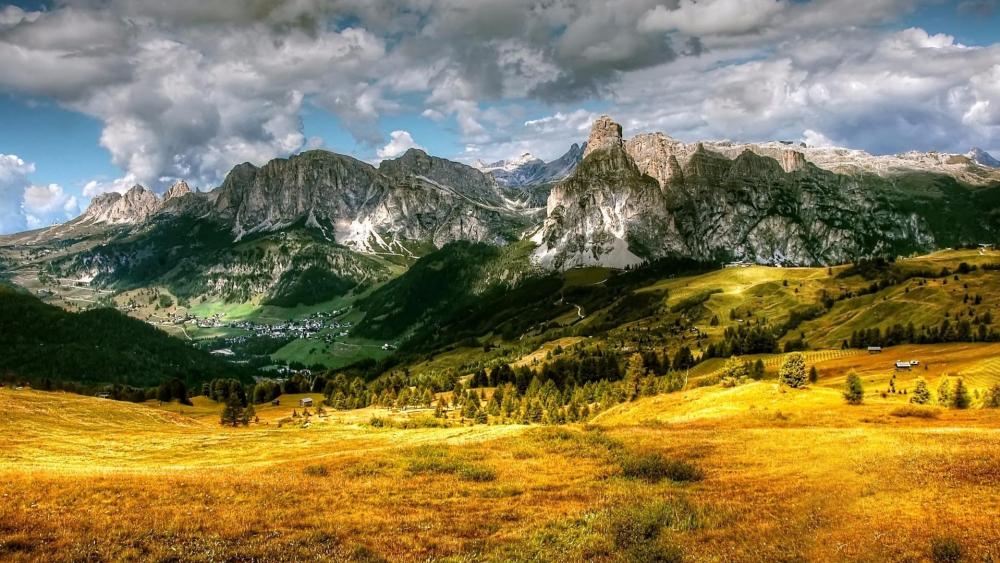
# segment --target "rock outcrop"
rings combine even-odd
[[[162,203],[155,193],[140,185],[135,185],[123,195],[116,192],[102,194],[94,198],[88,208],[78,220],[87,223],[116,225],[135,224],[143,222],[157,211]]]
[[[468,166],[429,156],[420,150],[410,150],[398,159],[383,161],[379,168],[346,156],[316,149],[285,159],[274,159],[260,168],[245,163],[233,169],[219,189],[215,205],[215,212],[229,223],[236,241],[250,233],[275,231],[300,223],[320,229],[329,239],[363,252],[390,252],[407,254],[409,245],[429,242],[439,246],[454,240],[505,242],[525,219],[517,210],[507,206],[492,178]]]
[[[602,115],[593,123],[583,156],[584,159],[590,154],[595,151],[622,146],[622,129],[621,125],[615,122],[608,115]]]
[[[770,146],[699,143],[688,145],[661,134],[645,134],[621,143],[620,127],[604,118],[595,122],[590,138],[591,148],[573,174],[553,188],[547,203],[547,218],[533,239],[538,245],[533,258],[541,265],[558,268],[592,264],[624,266],[662,257],[679,256],[711,261],[744,260],[773,264],[832,264],[875,255],[896,255],[979,238],[994,240],[1000,233],[997,217],[985,210],[970,227],[961,210],[988,193],[941,187],[939,194],[921,193],[914,198],[906,184],[908,176],[882,178],[876,175],[837,174],[810,164],[803,153],[789,145]]]
[[[164,202],[168,201],[172,199],[179,198],[192,192],[185,180],[180,180],[173,185],[164,193]]]

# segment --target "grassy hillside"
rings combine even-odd
[[[589,424],[543,427],[477,425],[403,430],[368,426],[371,416],[408,416],[377,409],[335,413],[307,424],[279,424],[300,396],[287,396],[280,407],[260,407],[261,423],[236,429],[218,426],[216,404],[196,397],[193,406],[129,404],[64,394],[0,389],[0,523],[0,558],[17,561],[94,559],[273,560],[403,561],[444,560],[513,561],[848,560],[929,561],[946,547],[958,549],[966,561],[990,560],[1000,542],[994,516],[1000,508],[1000,442],[1000,411],[928,409],[930,417],[898,416],[906,399],[869,393],[860,407],[845,404],[832,384],[785,391],[766,381],[733,388],[707,387],[640,399],[611,409]]]
[[[39,382],[43,380],[73,382],[89,386],[114,383],[140,387],[155,386],[174,377],[186,382],[189,387],[217,377],[250,377],[242,369],[197,349],[145,323],[128,317],[114,310],[104,309],[73,313],[43,303],[31,295],[0,286],[0,339],[3,343],[3,352],[0,356],[0,375],[9,380]]]

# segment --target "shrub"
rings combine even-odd
[[[792,353],[786,359],[779,369],[779,381],[783,384],[793,388],[799,388],[804,387],[807,379],[804,359],[801,353]]]
[[[639,454],[628,452],[619,455],[618,463],[621,467],[622,475],[627,478],[640,479],[650,482],[658,482],[665,478],[677,482],[691,482],[700,481],[703,477],[703,471],[693,464],[680,460],[668,460],[658,453],[645,453]]]
[[[890,414],[896,417],[907,417],[924,418],[928,419],[932,418],[936,418],[940,415],[937,409],[912,405],[905,405],[894,409]]]
[[[328,476],[329,472],[327,467],[323,465],[311,465],[304,468],[304,473],[307,475],[317,477],[323,477]]]
[[[700,468],[693,464],[682,460],[672,460],[668,462],[666,469],[666,477],[672,481],[679,482],[696,482],[702,480],[704,476],[704,472]]]
[[[750,374],[750,365],[744,360],[735,356],[733,356],[727,360],[722,372],[723,378],[731,378],[737,380],[748,378]]]
[[[622,551],[621,558],[627,561],[641,561],[678,562],[684,560],[683,554],[676,546],[663,544],[663,530],[684,531],[696,530],[704,526],[704,511],[684,499],[624,502],[606,512],[599,525],[606,528],[605,532],[609,538],[613,549]]]
[[[450,457],[448,451],[444,449],[435,447],[423,447],[417,449],[409,463],[408,468],[410,472],[415,474],[424,473],[455,473],[464,466],[462,463]]]
[[[863,401],[864,391],[861,379],[855,371],[851,370],[848,374],[846,383],[846,387],[843,395],[847,403],[853,405],[860,405]]]
[[[460,480],[475,482],[488,482],[496,480],[496,473],[491,469],[484,467],[472,465],[462,466],[458,471],[458,476]]]
[[[931,547],[931,552],[932,560],[936,563],[956,563],[962,560],[962,550],[960,545],[955,539],[948,537],[940,537],[933,539]]]

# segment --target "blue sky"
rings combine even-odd
[[[296,3],[274,2],[252,17],[231,2],[199,1],[110,0],[101,4],[18,2],[0,5],[0,154],[14,155],[26,164],[8,173],[0,206],[8,206],[6,231],[65,219],[97,193],[140,182],[160,191],[180,177],[206,189],[217,184],[231,166],[245,160],[257,163],[317,146],[373,162],[416,145],[433,154],[468,162],[512,157],[528,150],[551,160],[585,137],[588,123],[604,111],[624,123],[627,133],[659,129],[684,140],[731,138],[739,140],[812,139],[884,153],[913,149],[963,152],[974,144],[996,152],[1000,147],[999,71],[1000,13],[996,0],[955,2],[904,0],[743,0],[639,0],[625,5],[599,0],[568,2],[572,10],[545,12],[529,0],[471,5],[453,0],[362,5],[351,13],[317,2],[310,13],[295,12]],[[30,201],[14,193],[33,186],[49,186]]]

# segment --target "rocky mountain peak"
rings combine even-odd
[[[166,201],[186,195],[192,191],[185,180],[179,180],[167,190],[164,196],[164,201]]]
[[[591,153],[597,150],[623,146],[622,129],[621,125],[615,122],[608,115],[603,115],[596,120],[593,124],[591,130],[583,156],[584,159]]]
[[[973,147],[965,156],[978,165],[991,168],[1000,168],[1000,161],[987,152],[977,147]]]
[[[143,186],[136,184],[123,195],[116,192],[111,192],[99,195],[95,197],[81,219],[87,222],[113,224],[136,224],[145,220],[159,209],[162,203],[155,193]]]

